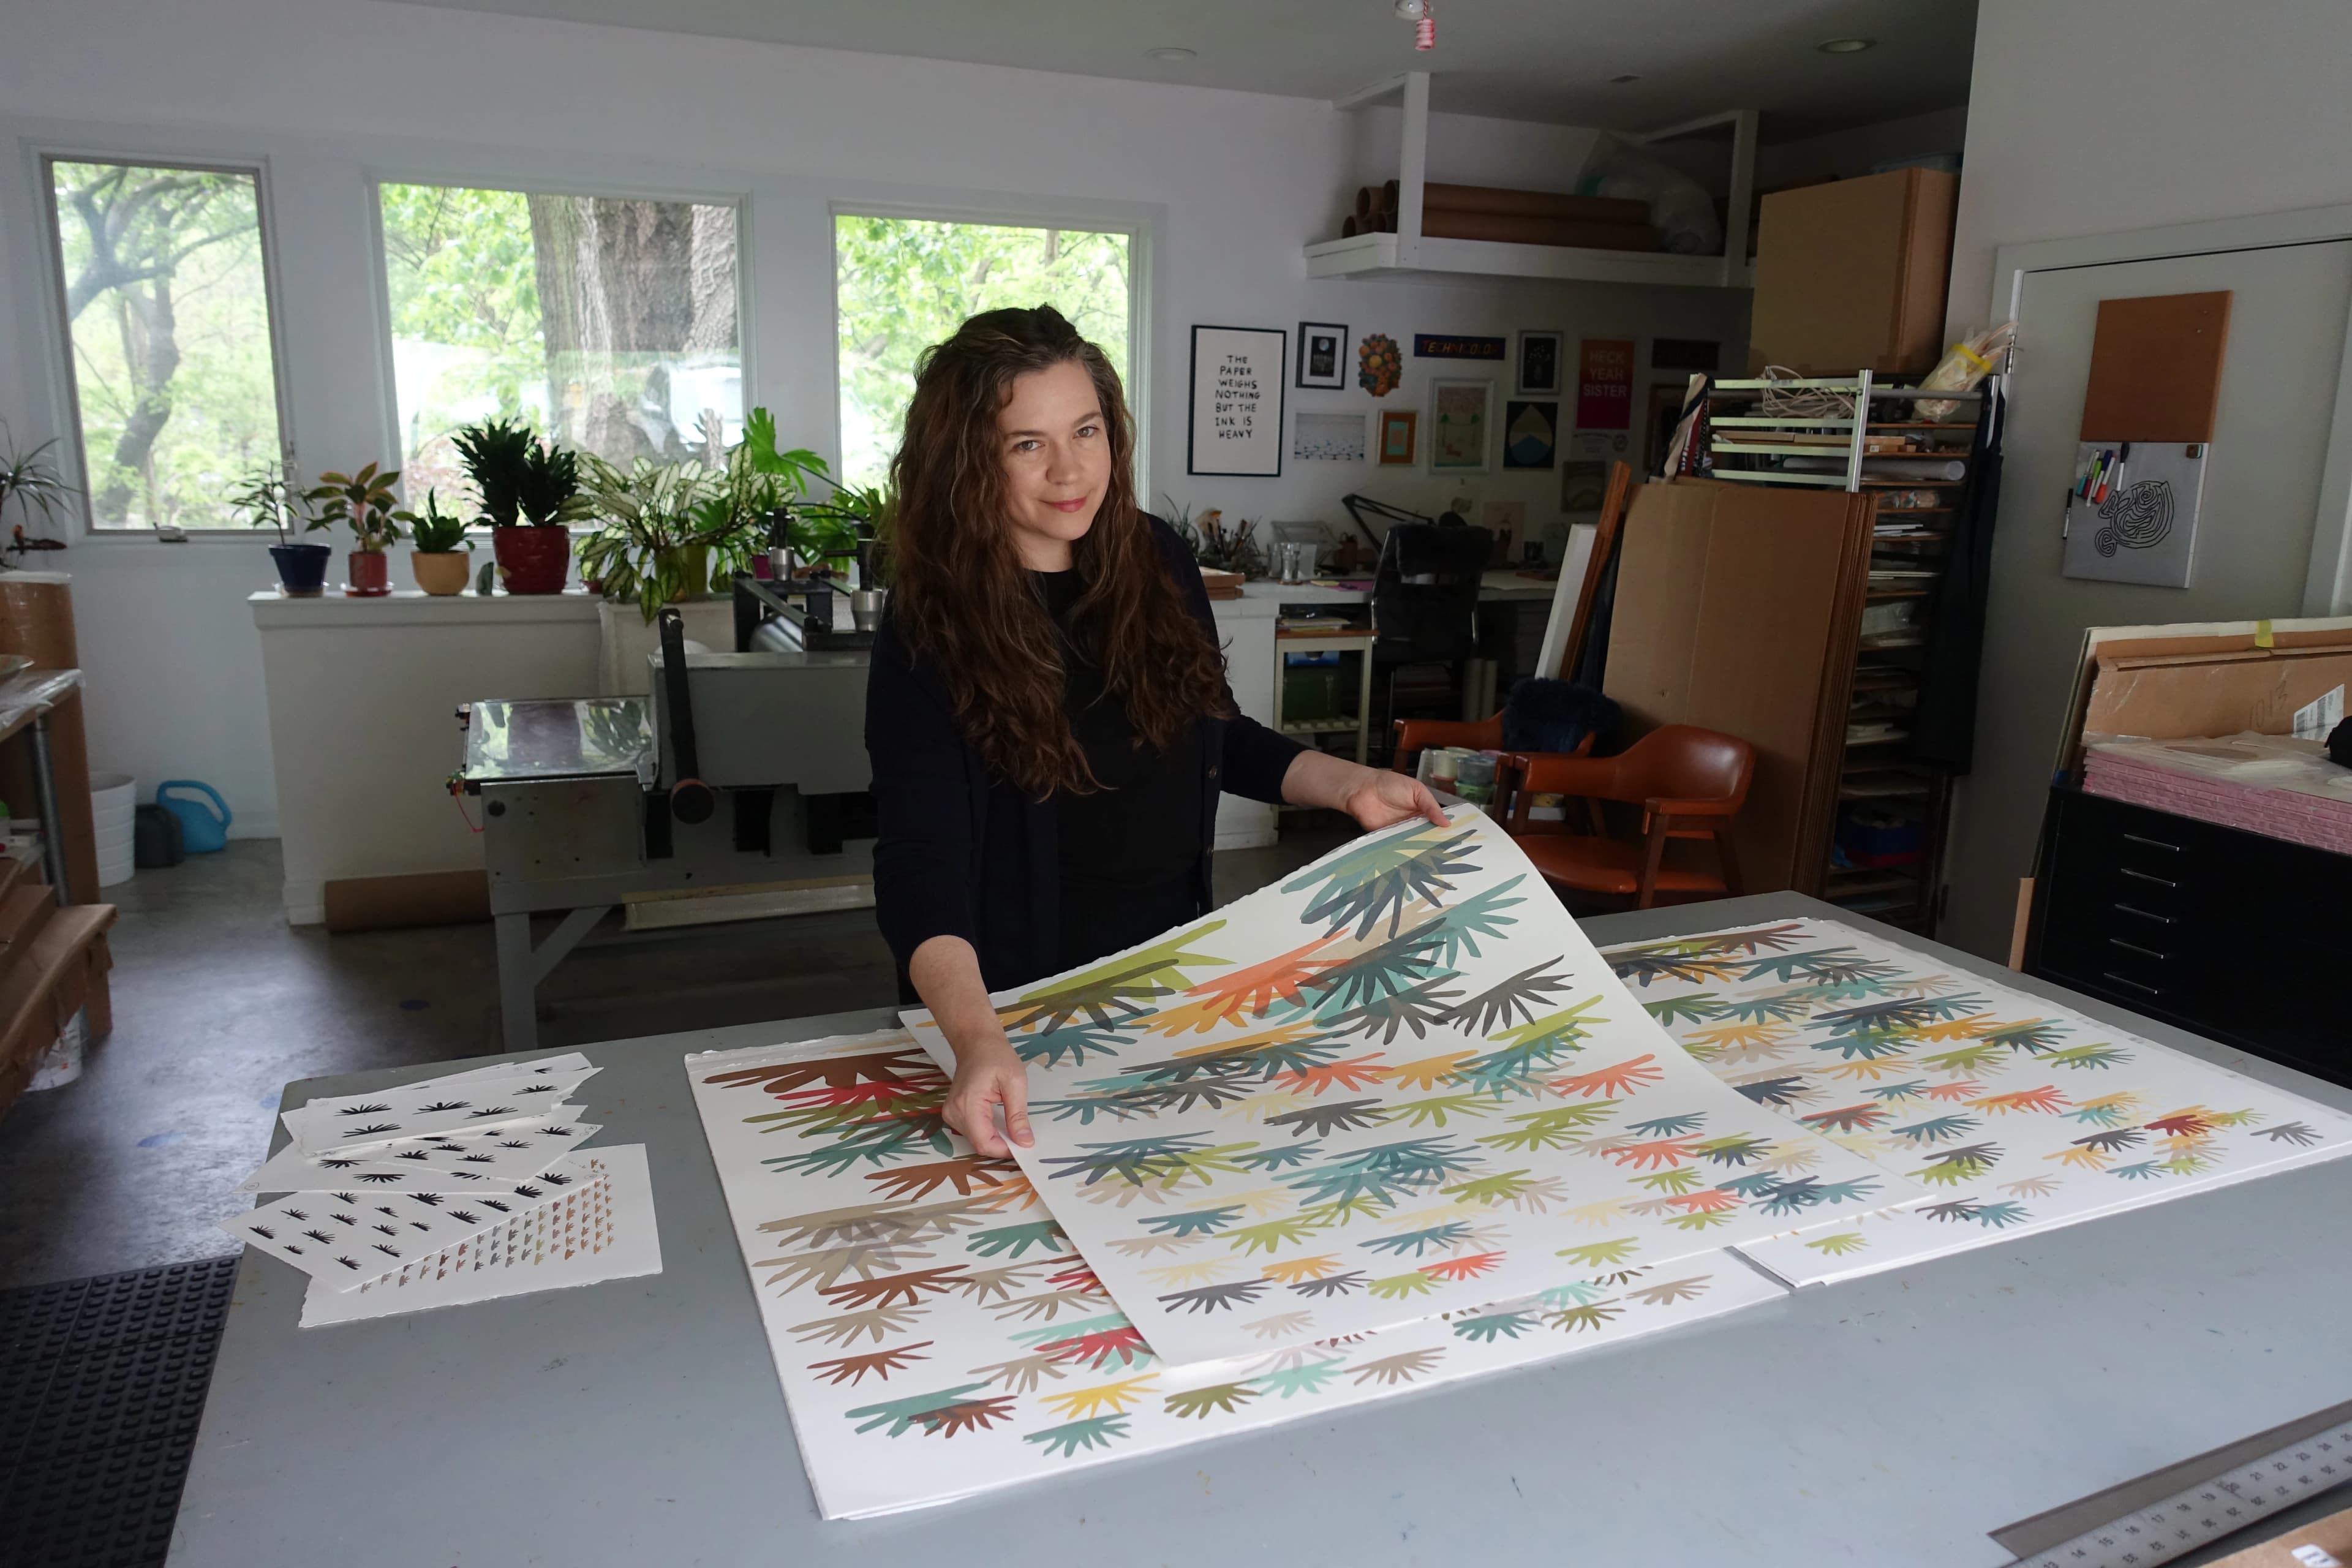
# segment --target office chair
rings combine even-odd
[[[1463,663],[1476,654],[1476,605],[1481,582],[1492,546],[1492,534],[1483,528],[1416,522],[1393,524],[1386,532],[1376,566],[1370,604],[1375,643],[1371,652],[1375,672],[1386,667],[1386,713],[1393,721],[1395,675],[1400,667],[1415,664],[1444,664],[1460,685]]]

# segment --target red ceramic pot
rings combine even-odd
[[[347,556],[348,577],[347,596],[383,596],[389,593],[387,556],[380,552],[352,551]]]
[[[509,526],[492,529],[494,552],[509,595],[550,595],[562,592],[569,567],[570,540],[568,530],[562,527]]]

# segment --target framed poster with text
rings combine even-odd
[[[1580,345],[1579,376],[1574,428],[1580,430],[1628,431],[1632,426],[1635,343],[1631,340],[1585,340]]]
[[[1198,476],[1278,477],[1282,470],[1286,361],[1289,334],[1286,331],[1197,325],[1192,328],[1188,474]]]

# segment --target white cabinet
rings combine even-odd
[[[1215,602],[1213,606],[1223,648],[1230,688],[1241,714],[1271,727],[1276,721],[1275,647],[1277,604],[1271,599],[1248,597]],[[1220,798],[1214,848],[1227,849],[1273,845],[1277,837],[1276,807],[1228,793]]]

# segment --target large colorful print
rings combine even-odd
[[[869,1517],[1303,1416],[1686,1324],[1781,1295],[1780,1287],[1722,1251],[1598,1278],[1563,1265],[1540,1292],[1337,1343],[1256,1347],[1237,1359],[1170,1367],[1117,1307],[1013,1162],[979,1158],[939,1115],[948,1081],[906,1033],[689,1057],[687,1068],[819,1509],[827,1518]]]
[[[1927,1190],[1727,1089],[1683,1053],[1615,979],[1510,837],[1476,809],[1460,807],[1444,827],[1422,822],[1369,836],[1191,926],[1087,968],[994,997],[1014,1048],[1027,1063],[1034,1148],[1015,1151],[1023,1171],[1143,1336],[1170,1361],[1186,1363],[1376,1330],[1549,1288],[1562,1270],[1651,1266],[1920,1195]],[[904,1016],[942,1066],[953,1058],[927,1013]]]
[[[1818,1283],[1860,1275],[2352,1152],[2352,1117],[1828,921],[1803,919],[1619,948],[1603,955],[1687,1051],[1743,1097],[1936,1194],[1929,1201],[1739,1247],[1744,1255],[1793,1283]]]

